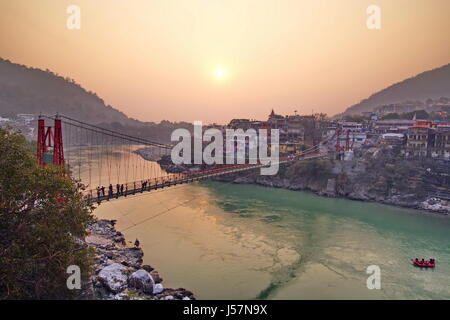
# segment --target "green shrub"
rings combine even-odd
[[[94,220],[91,214],[92,208],[85,205],[75,183],[64,175],[63,170],[51,166],[39,167],[35,157],[30,150],[30,146],[21,135],[0,129],[0,299],[64,299],[76,297],[78,290],[68,290],[66,284],[68,275],[66,271],[69,265],[78,265],[85,277],[89,272],[93,253],[78,240],[85,236],[87,226]]]

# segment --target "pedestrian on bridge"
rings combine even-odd
[[[125,194],[124,193],[124,186],[125,185],[121,184],[120,189],[121,195]]]
[[[97,198],[100,198],[101,194],[101,189],[99,185],[96,189],[97,194]]]
[[[111,183],[109,186],[108,199],[112,197],[113,193],[113,187]]]
[[[105,196],[105,188],[103,185],[101,188],[102,196]]]

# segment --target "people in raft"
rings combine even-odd
[[[415,262],[418,263],[427,265],[429,264],[433,264],[435,263],[435,259],[431,258],[429,260],[425,261],[423,258],[419,261],[418,257],[417,259],[416,257]]]

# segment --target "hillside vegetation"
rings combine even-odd
[[[434,98],[446,97],[450,96],[450,64],[428,71],[422,73],[416,76],[392,85],[372,95],[368,98],[361,101],[361,102],[350,107],[342,115],[355,114],[368,111],[372,111],[375,107],[386,104],[399,103],[409,100],[419,100],[423,101],[429,98],[436,99]]]
[[[81,120],[86,121],[88,120],[94,123],[107,122],[119,122],[125,125],[131,125],[136,124],[136,120],[129,119],[126,115],[108,105],[105,105],[104,101],[95,94],[84,89],[72,79],[62,77],[48,70],[45,71],[16,64],[0,58],[0,105],[1,115],[7,116],[19,113],[26,113],[37,114],[41,113],[52,114],[59,112],[66,115],[76,117]]]
[[[178,124],[163,120],[161,123],[143,122],[128,117],[122,112],[105,103],[96,93],[86,90],[72,79],[63,77],[48,70],[42,70],[21,65],[0,58],[0,116],[13,118],[18,114],[23,113],[39,115],[40,113],[51,115],[58,113],[89,123],[99,125],[105,128],[119,131],[125,133],[166,143],[170,142],[170,134],[176,128],[182,127],[188,129],[192,128],[191,124],[182,122]]]

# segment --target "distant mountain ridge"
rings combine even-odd
[[[129,118],[123,113],[105,104],[103,100],[94,93],[86,90],[79,85],[74,80],[60,76],[48,70],[44,71],[36,68],[32,68],[17,64],[11,62],[0,58],[0,115],[5,115],[23,113],[40,114],[38,113],[53,114],[57,112],[85,121],[89,120],[93,123],[107,122],[106,123],[118,122],[124,125],[135,125],[139,122]]]
[[[413,77],[392,85],[372,95],[368,98],[363,100],[359,103],[352,106],[345,110],[340,116],[372,111],[377,107],[385,104],[400,103],[409,100],[417,100],[424,101],[429,98],[433,99],[443,97],[450,97],[450,62],[449,64],[419,74]]]
[[[105,103],[96,93],[88,91],[83,88],[72,79],[62,77],[48,70],[43,70],[22,65],[0,58],[0,116],[13,118],[18,114],[23,113],[37,115],[41,114],[53,115],[59,113],[88,123],[100,125],[103,127],[136,136],[155,139],[166,143],[170,142],[170,135],[173,130],[180,127],[191,129],[193,125],[185,122],[173,123],[165,120],[158,124],[151,122],[142,122],[128,117],[122,112]]]

